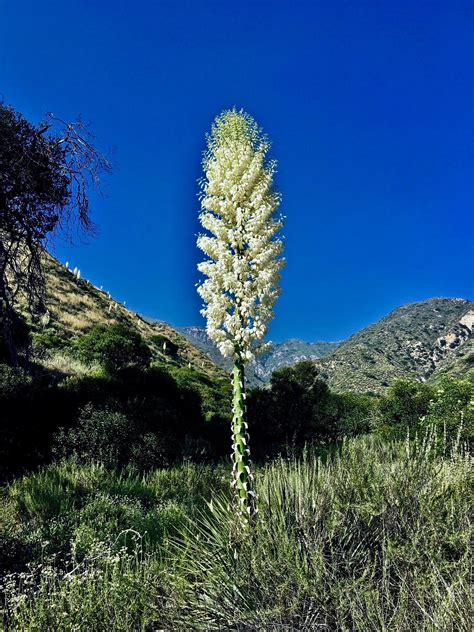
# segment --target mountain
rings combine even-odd
[[[363,392],[380,392],[400,376],[423,381],[432,381],[444,374],[461,376],[473,367],[474,355],[473,331],[474,327],[474,303],[465,299],[453,298],[434,298],[420,302],[405,305],[394,310],[384,318],[355,334],[342,343],[331,354],[315,362],[333,389],[341,391],[348,390]]]
[[[42,324],[32,324],[33,331],[55,336],[63,340],[77,337],[94,325],[120,322],[128,325],[138,331],[149,345],[155,360],[181,366],[190,366],[207,375],[215,377],[227,377],[224,371],[219,367],[201,350],[189,342],[187,338],[169,325],[160,321],[149,322],[117,301],[105,291],[98,288],[88,281],[78,276],[51,256],[45,253],[43,262],[46,284],[46,305],[48,309],[48,315],[42,319]],[[28,317],[25,308],[24,313]]]
[[[424,301],[405,305],[393,311],[385,317],[342,342],[320,342],[310,343],[295,339],[272,345],[271,349],[248,367],[247,374],[250,385],[255,386],[268,382],[274,370],[307,359],[314,361],[333,389],[341,391],[345,390],[380,393],[398,377],[410,378],[422,381],[434,380],[445,374],[461,376],[474,366],[474,303],[465,299],[451,298],[435,298]],[[230,370],[231,362],[223,358],[202,327],[184,327],[179,330],[195,345],[226,370]]]
[[[341,342],[326,342],[322,341],[314,342],[307,342],[297,339],[290,339],[282,343],[273,344],[270,351],[257,360],[257,364],[259,368],[259,374],[266,380],[270,379],[272,372],[277,369],[291,365],[303,360],[317,360],[326,356],[338,348]]]
[[[333,389],[380,393],[399,376],[425,381],[433,381],[446,374],[462,377],[474,364],[474,303],[465,299],[453,298],[435,298],[399,307],[385,317],[342,342],[307,342],[295,339],[276,344],[247,368],[247,376],[251,386],[260,386],[268,382],[274,370],[306,359],[314,362]],[[232,366],[228,359],[223,359],[203,328],[197,327],[175,328],[164,322],[141,317],[115,300],[106,292],[83,279],[49,255],[45,255],[46,298],[49,314],[40,325],[33,325],[34,331],[67,339],[73,338],[88,330],[93,324],[123,322],[136,329],[148,343],[156,360],[181,366],[190,366],[209,376],[225,377]]]
[[[257,386],[268,382],[273,371],[282,367],[292,365],[302,360],[316,360],[325,356],[339,346],[339,342],[317,342],[311,343],[296,339],[291,339],[282,343],[273,343],[269,351],[259,357],[246,368],[246,375],[250,385]],[[208,336],[204,328],[195,326],[177,328],[181,333],[187,337],[189,341],[206,353],[215,362],[227,371],[231,370],[232,364],[228,358],[223,358],[215,345]]]

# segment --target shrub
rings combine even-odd
[[[0,365],[0,481],[57,458],[73,454],[82,455],[81,459],[98,458],[124,465],[130,461],[144,469],[161,466],[187,458],[207,460],[226,455],[229,450],[229,430],[216,411],[221,404],[219,387],[209,383],[208,413],[204,412],[202,398],[193,385],[180,384],[164,369],[157,367],[143,370],[136,367],[125,368],[111,375],[97,372],[81,376],[75,375],[59,381],[57,374],[39,373],[32,377],[23,370]],[[127,449],[123,454],[116,445],[120,435],[107,434],[119,420],[118,414],[123,422],[120,436]],[[93,410],[102,412],[93,413],[93,419],[86,420],[85,408],[90,415]],[[130,441],[123,439],[128,432],[125,425],[129,427],[132,437]],[[87,447],[89,436],[94,438],[94,444]],[[115,446],[109,451],[109,442]]]
[[[426,415],[431,400],[434,392],[432,387],[426,384],[405,379],[399,379],[393,384],[379,400],[377,415],[377,425],[382,432],[387,432],[391,434],[398,434],[400,437],[405,436],[408,429],[417,427],[422,416]]]
[[[353,394],[336,394],[331,392],[326,382],[322,380],[319,371],[311,361],[303,361],[291,367],[286,367],[273,373],[269,389],[254,389],[250,394],[248,405],[249,409],[249,423],[251,427],[252,447],[259,457],[288,452],[288,448],[300,450],[305,443],[318,443],[326,446],[339,440],[344,436],[353,436],[369,431],[372,426],[374,399],[369,396]]]
[[[375,413],[377,400],[373,396],[355,393],[333,393],[332,397],[334,404],[337,418],[336,422],[338,438],[347,437],[352,437],[370,432],[373,428],[375,421]]]
[[[80,412],[78,426],[67,430],[60,429],[54,439],[53,454],[60,458],[74,456],[83,461],[97,461],[109,466],[115,466],[126,462],[130,449],[130,444],[133,438],[134,430],[133,426],[124,414],[108,409],[96,409],[89,404]]]
[[[175,380],[180,389],[193,391],[199,395],[203,414],[207,421],[215,420],[217,421],[230,422],[232,409],[232,389],[230,379],[212,378],[199,372],[192,368],[170,366],[169,371]]]
[[[186,458],[204,460],[218,456],[217,442],[213,434],[215,423],[205,423],[201,411],[201,401],[198,393],[190,389],[180,388],[169,374],[159,368],[154,367],[145,371],[134,369],[121,370],[116,376],[90,376],[82,379],[72,378],[63,383],[59,389],[71,411],[66,415],[71,421],[56,434],[53,444],[56,457],[76,456],[83,462],[89,460],[98,460],[110,465],[122,466],[131,464],[142,470],[165,466]]]
[[[69,346],[69,342],[66,338],[61,336],[53,329],[49,329],[49,330],[33,333],[32,336],[33,349],[36,356],[43,357],[48,353],[52,351],[59,351]]]
[[[119,323],[114,325],[96,325],[76,342],[76,351],[80,359],[88,363],[99,362],[109,373],[114,374],[123,368],[130,367],[146,368],[149,364],[151,359],[151,352],[139,333],[131,328]]]
[[[19,367],[13,367],[6,364],[0,364],[0,407],[4,408],[8,400],[24,396],[24,394],[31,385],[32,380],[25,370]]]
[[[427,412],[422,421],[424,426],[436,425],[439,433],[445,433],[452,438],[460,431],[460,440],[472,442],[474,438],[474,372],[472,372],[463,380],[458,380],[448,377],[442,378],[435,388],[433,397],[429,404]]]

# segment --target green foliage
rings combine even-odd
[[[201,461],[218,458],[229,453],[229,430],[222,417],[230,411],[225,384],[221,381],[214,381],[194,372],[190,384],[186,383],[187,368],[177,372],[177,380],[166,370],[156,366],[148,369],[128,368],[113,374],[98,373],[72,377],[58,381],[55,374],[38,373],[32,378],[23,371],[0,365],[0,402],[2,421],[0,425],[0,480],[5,480],[14,475],[48,462],[55,458],[75,455],[83,462],[88,459],[103,461],[121,466],[131,463],[140,469],[147,470],[186,459]]]
[[[73,427],[67,426],[57,433],[54,440],[54,451],[57,457],[76,456],[80,461],[96,460],[112,465],[121,466],[131,464],[142,470],[160,467],[183,459],[204,460],[216,454],[220,449],[212,430],[219,422],[206,424],[202,413],[200,396],[194,389],[180,386],[169,373],[157,367],[143,371],[133,369],[123,370],[115,376],[94,376],[82,379],[72,378],[63,383],[61,389],[69,402],[87,402],[79,414],[77,423]]]
[[[158,425],[152,423],[157,421],[156,414],[147,422],[132,412],[129,417],[121,412],[108,408],[95,408],[92,404],[88,404],[80,412],[77,426],[70,428],[60,428],[53,438],[53,455],[58,459],[72,457],[81,463],[94,462],[101,463],[109,467],[122,467],[128,465],[142,471],[148,471],[154,468],[167,466],[183,457],[193,457],[198,461],[200,448],[205,455],[208,446],[197,438],[183,436],[183,442],[179,442],[179,427],[172,429],[168,423]],[[164,409],[171,415],[173,411]]]
[[[308,441],[334,441],[336,433],[333,421],[326,413],[330,404],[330,392],[326,383],[319,379],[318,371],[312,362],[304,361],[292,367],[286,367],[273,373],[270,390],[253,391],[249,400],[249,423],[253,443],[259,452],[264,445],[273,445],[276,452],[280,451],[286,445],[302,445]]]
[[[473,441],[474,436],[474,373],[470,372],[465,379],[458,380],[451,377],[443,377],[435,386],[406,380],[397,380],[378,401],[376,415],[376,429],[384,435],[403,437],[409,432],[413,435],[417,431],[423,432],[423,429],[434,424],[440,434],[445,433],[451,438],[455,438],[459,430],[461,440]]]
[[[131,367],[145,368],[149,365],[151,358],[151,352],[139,333],[124,324],[119,323],[112,325],[96,325],[76,342],[76,352],[80,359],[86,362],[99,362],[108,373],[113,374],[124,368]]]
[[[74,460],[46,467],[33,475],[20,478],[10,485],[0,490],[0,567],[4,572],[24,567],[28,561],[37,563],[58,556],[69,558],[73,564],[88,555],[98,543],[104,545],[117,538],[122,530],[138,531],[149,551],[154,550],[166,536],[184,522],[184,517],[198,511],[215,490],[221,490],[227,485],[227,476],[223,485],[218,473],[223,470],[204,466],[185,465],[174,469],[156,470],[146,476],[140,476],[130,469],[119,471],[97,463],[79,464]],[[130,535],[119,537],[120,546],[131,545]]]
[[[377,400],[373,396],[356,393],[332,393],[332,399],[336,417],[337,433],[338,437],[352,437],[370,432],[374,426],[375,409]]]
[[[33,332],[32,337],[33,349],[36,355],[42,356],[45,352],[58,351],[70,347],[70,342],[53,329],[44,331],[38,332]]]
[[[19,367],[12,367],[6,364],[0,364],[0,405],[5,403],[7,399],[21,397],[24,393],[31,385],[32,380],[25,370]]]
[[[249,400],[249,422],[251,429],[252,447],[258,456],[283,453],[290,447],[301,449],[305,443],[331,444],[345,437],[364,433],[370,431],[372,427],[376,400],[370,396],[350,393],[344,394],[332,393],[313,362],[303,361],[291,367],[286,367],[273,373],[269,389],[256,389],[251,392]]]
[[[474,372],[471,372],[463,381],[444,376],[434,388],[434,395],[429,404],[427,412],[422,421],[424,426],[435,425],[440,433],[446,433],[451,437],[455,437],[459,430],[459,440],[474,442]]]
[[[226,468],[185,465],[139,477],[130,472],[119,473],[101,466],[66,463],[49,467],[6,488],[0,514],[0,526],[11,535],[16,522],[16,551],[20,551],[29,531],[40,545],[30,570],[4,576],[0,588],[5,605],[3,622],[8,630],[72,630],[76,629],[145,630],[299,630],[312,629],[408,632],[415,630],[470,630],[470,461],[447,439],[443,456],[436,448],[437,438],[430,435],[413,444],[370,437],[347,440],[339,453],[324,462],[309,455],[303,460],[278,460],[256,470],[256,490],[260,505],[250,538],[236,528],[235,515],[223,490],[228,486]],[[60,501],[53,503],[50,493],[54,488]]]
[[[403,379],[399,379],[393,384],[380,399],[377,412],[378,416],[378,426],[382,431],[392,433],[398,433],[399,436],[405,436],[407,432],[410,428],[416,428],[419,423],[421,418],[427,413],[429,405],[434,393],[433,388],[427,384]]]
[[[114,466],[120,463],[124,463],[130,449],[130,445],[133,439],[134,430],[133,426],[124,414],[108,409],[97,409],[89,403],[80,413],[77,427],[66,430],[63,428],[58,431],[54,441],[53,454],[60,458],[71,455],[78,457],[84,461],[97,461],[109,466]]]
[[[211,512],[192,525],[175,544],[182,574],[171,577],[168,597],[175,606],[174,620],[163,622],[173,629],[252,629],[405,630],[421,629],[464,630],[469,628],[469,466],[461,454],[445,461],[435,456],[429,440],[416,450],[402,444],[384,444],[372,439],[346,443],[340,456],[323,465],[319,460],[296,462],[278,461],[257,474],[256,488],[260,509],[250,538],[236,532],[234,515],[226,500],[214,500]],[[183,594],[174,598],[179,585]]]
[[[199,372],[192,368],[184,367],[169,367],[169,371],[175,380],[179,388],[184,390],[189,389],[200,394],[204,416],[207,421],[229,421],[231,416],[231,405],[232,389],[230,380],[211,378]]]

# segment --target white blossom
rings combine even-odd
[[[273,306],[279,294],[280,270],[283,264],[281,256],[283,245],[277,234],[282,225],[282,219],[274,216],[280,202],[280,194],[273,189],[273,176],[276,170],[276,162],[266,159],[270,144],[250,115],[234,109],[223,113],[216,120],[208,139],[208,147],[203,159],[205,177],[200,182],[201,213],[200,220],[205,232],[198,236],[197,245],[208,257],[197,266],[205,277],[197,289],[204,303],[201,313],[207,320],[207,333],[224,356],[233,356],[237,353],[244,362],[251,362],[267,331],[268,324],[273,315]]]

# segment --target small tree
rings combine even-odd
[[[151,358],[151,352],[139,333],[126,325],[118,323],[111,325],[95,325],[77,341],[76,346],[79,357],[86,362],[99,362],[109,374],[114,374],[127,367],[135,367],[143,369],[149,366]]]
[[[17,298],[22,295],[32,314],[44,312],[44,280],[41,262],[43,250],[59,232],[64,233],[75,227],[89,231],[94,228],[89,215],[89,190],[99,183],[100,173],[110,171],[110,163],[94,147],[86,125],[79,120],[70,124],[48,113],[44,122],[39,125],[30,124],[20,113],[0,102],[0,354],[13,364],[17,364],[19,348],[24,337],[21,333],[21,320],[17,311]]]
[[[282,251],[282,241],[276,236],[283,222],[273,216],[280,202],[280,194],[273,189],[273,178],[277,162],[267,159],[270,143],[252,117],[243,111],[232,109],[217,116],[207,140],[207,150],[202,158],[205,177],[201,182],[201,224],[207,232],[198,236],[197,245],[209,257],[197,267],[207,277],[197,289],[204,302],[201,314],[207,318],[207,334],[216,343],[223,356],[230,356],[233,360],[233,416],[232,425],[233,447],[233,484],[240,509],[246,518],[254,512],[255,507],[250,468],[250,455],[245,406],[245,383],[244,366],[266,347],[261,343],[273,314],[272,309],[279,292],[280,270],[284,262],[279,256]]]

